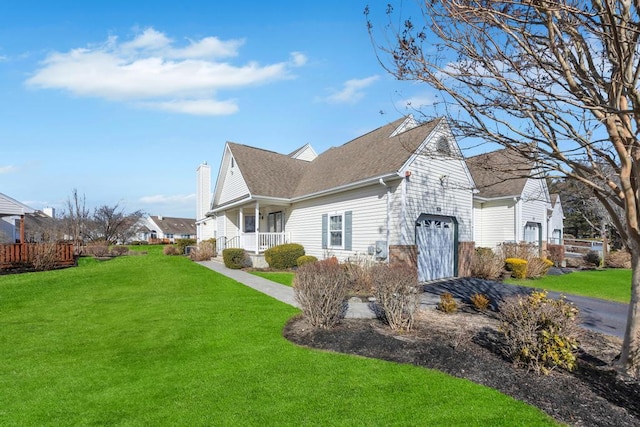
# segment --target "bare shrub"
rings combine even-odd
[[[458,304],[451,293],[446,292],[440,295],[440,301],[437,307],[439,310],[445,313],[453,313],[457,311],[458,307]]]
[[[201,241],[196,248],[191,251],[189,255],[191,260],[196,261],[206,261],[210,259],[215,256],[214,244],[209,241]]]
[[[109,242],[103,240],[99,241],[94,241],[86,245],[84,252],[84,254],[89,255],[96,257],[105,257],[109,256]]]
[[[371,275],[374,294],[377,303],[382,312],[384,319],[393,330],[406,331],[411,330],[413,326],[415,316],[420,304],[420,295],[418,283],[417,273],[415,269],[403,264],[394,265],[384,264],[379,264],[371,267]]]
[[[372,274],[372,268],[376,263],[368,256],[360,254],[357,254],[349,258],[343,265],[348,277],[348,292],[352,295],[372,295],[373,291]]]
[[[38,271],[42,271],[51,270],[55,268],[57,264],[57,247],[56,243],[52,242],[45,243],[41,243],[37,245],[33,254],[32,261],[33,268]]]
[[[503,257],[504,258],[516,258],[523,259],[529,262],[534,258],[539,257],[539,252],[538,248],[535,244],[523,242],[517,243],[505,243],[500,244],[498,250]]]
[[[471,273],[472,277],[480,278],[490,280],[496,280],[501,276],[504,268],[504,258],[499,254],[494,253],[490,248],[479,247],[475,249],[472,262],[472,271]]]
[[[180,253],[176,247],[172,245],[168,245],[163,247],[163,254],[171,256],[180,255]]]
[[[110,254],[117,256],[121,256],[127,254],[129,250],[128,249],[126,246],[115,246],[110,249]]]
[[[548,270],[554,265],[552,261],[547,259],[541,258],[536,257],[531,260],[528,265],[527,272],[527,278],[536,278],[541,277],[547,274]]]
[[[557,267],[561,266],[563,261],[565,258],[565,249],[564,245],[554,244],[550,244],[546,247],[549,254],[549,258]]]
[[[508,298],[500,305],[499,318],[501,322],[501,329],[505,338],[505,353],[515,364],[545,375],[558,366],[571,371],[576,367],[576,353],[578,346],[579,328],[577,322],[578,308],[562,299],[556,300],[548,298],[546,292],[534,292],[527,297],[519,296]]]
[[[336,325],[343,316],[345,308],[345,300],[347,293],[347,285],[348,279],[345,270],[336,262],[329,260],[317,261],[319,262],[308,263],[298,268],[293,284],[295,298],[302,308],[303,316],[314,326],[328,329]]]
[[[629,252],[625,250],[621,250],[619,251],[613,251],[606,255],[604,263],[606,267],[613,268],[620,268],[631,269],[631,256]]]

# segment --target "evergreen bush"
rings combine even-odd
[[[276,246],[270,248],[265,251],[265,259],[271,269],[282,270],[293,268],[297,266],[297,259],[300,257],[305,255],[304,247],[302,245],[294,243],[289,243]]]

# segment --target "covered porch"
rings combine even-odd
[[[242,248],[251,254],[258,255],[272,247],[291,242],[290,235],[286,230],[287,213],[288,203],[278,203],[256,200],[241,204],[241,205],[218,210],[217,214],[218,228],[217,246],[219,251],[228,248]]]

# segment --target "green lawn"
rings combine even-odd
[[[631,288],[631,270],[627,269],[605,269],[601,270],[578,271],[563,275],[555,276],[546,276],[538,279],[530,280],[523,280],[510,279],[505,282],[522,286],[532,287],[565,293],[609,300],[626,303],[630,302]]]
[[[423,368],[297,347],[282,337],[282,326],[299,311],[181,257],[170,257],[153,250],[146,256],[128,256],[107,261],[81,260],[79,268],[0,277],[0,426],[136,425],[262,425],[448,425],[535,426],[555,424],[539,410],[487,388]]]
[[[252,274],[287,286],[292,286],[292,282],[294,277],[295,277],[295,273],[291,272],[271,272],[253,271]]]

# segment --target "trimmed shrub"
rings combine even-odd
[[[415,316],[420,304],[420,295],[418,283],[417,272],[415,269],[403,264],[392,265],[386,264],[377,264],[370,269],[374,294],[377,304],[381,311],[383,320],[387,323],[392,330],[405,331],[411,330],[413,326]]]
[[[173,256],[180,255],[180,253],[176,247],[172,245],[168,245],[163,247],[163,253],[164,255]]]
[[[297,265],[296,262],[298,258],[306,254],[302,245],[294,243],[289,243],[276,246],[270,248],[265,251],[265,259],[270,268],[281,270],[293,268]]]
[[[183,238],[179,239],[176,239],[175,242],[176,248],[178,252],[180,255],[184,255],[186,250],[187,245],[188,246],[193,246],[197,244],[197,243],[196,239]]]
[[[547,247],[547,250],[549,254],[549,258],[556,266],[561,267],[562,263],[565,258],[565,249],[564,245],[549,244]]]
[[[296,265],[299,267],[308,263],[316,262],[319,260],[314,256],[308,255],[304,255],[299,257],[296,261]]]
[[[551,260],[542,258],[534,258],[527,264],[527,278],[537,278],[546,275],[548,271],[554,264]]]
[[[546,374],[557,367],[563,368],[570,371],[576,367],[576,353],[578,346],[579,328],[577,322],[578,308],[562,299],[556,300],[548,298],[546,291],[533,293],[527,297],[520,296],[508,298],[500,305],[499,318],[501,322],[501,330],[505,339],[504,353],[517,365],[533,370],[538,373]]]
[[[479,247],[475,249],[472,261],[472,269],[471,273],[472,277],[480,278],[490,280],[496,280],[501,276],[504,268],[504,260],[501,255],[494,253],[491,248]]]
[[[631,256],[629,252],[625,250],[621,250],[617,251],[612,251],[605,256],[604,265],[609,268],[620,268],[631,269]]]
[[[247,256],[245,250],[240,248],[227,248],[222,251],[224,264],[227,268],[234,269],[241,269],[247,265]]]
[[[189,255],[190,259],[194,261],[205,261],[210,259],[215,256],[215,243],[213,243],[209,240],[214,240],[216,239],[211,239],[206,241],[201,241],[196,248],[191,251]]]
[[[303,315],[313,326],[328,329],[336,325],[343,316],[346,308],[345,303],[347,284],[347,276],[345,271],[339,264],[325,260],[302,265],[298,270],[293,281],[294,296],[302,309]]]
[[[437,307],[439,310],[445,313],[453,313],[457,311],[458,307],[457,301],[454,298],[452,294],[446,292],[440,295],[440,301]]]
[[[584,255],[583,260],[587,263],[592,265],[596,267],[599,267],[602,261],[600,254],[598,251],[593,251],[593,250],[588,252],[588,253]]]
[[[525,279],[527,276],[527,271],[528,263],[525,259],[517,258],[506,258],[505,261],[505,268],[512,273],[512,277],[519,279]]]
[[[474,293],[471,297],[470,299],[472,303],[475,308],[481,311],[484,311],[488,309],[490,303],[490,299],[486,296],[483,294],[478,293]]]

